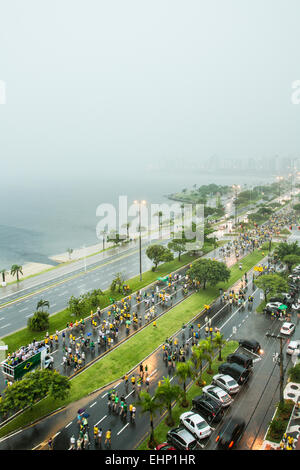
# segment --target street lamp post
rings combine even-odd
[[[142,281],[142,263],[141,244],[141,205],[146,205],[146,201],[142,200],[143,201],[134,201],[134,204],[137,204],[139,208],[139,265],[140,277],[140,281]]]
[[[241,187],[238,185],[234,185],[232,186],[235,192],[235,228],[237,225],[237,195],[238,189]]]

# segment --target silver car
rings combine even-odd
[[[220,387],[224,390],[230,395],[233,395],[239,392],[240,388],[240,387],[234,378],[233,379],[230,375],[220,374],[216,374],[213,378],[212,383]]]
[[[227,392],[221,388],[217,386],[211,385],[207,386],[204,386],[202,390],[204,394],[210,397],[223,407],[227,407],[231,404],[233,400]]]
[[[300,353],[300,340],[293,340],[295,341],[290,341],[288,345],[287,344],[286,354],[292,355],[295,351],[299,350]]]

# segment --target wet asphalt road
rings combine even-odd
[[[279,377],[279,368],[273,364],[273,353],[278,350],[278,342],[274,339],[266,338],[265,334],[267,330],[278,332],[280,328],[280,322],[264,315],[255,313],[255,306],[260,303],[259,291],[255,290],[255,299],[253,311],[237,309],[230,310],[229,306],[225,306],[218,303],[212,308],[209,315],[212,319],[212,326],[220,328],[225,337],[229,339],[234,339],[251,336],[260,342],[265,354],[261,357],[254,356],[254,368],[253,375],[249,381],[243,388],[227,411],[221,423],[228,417],[237,414],[245,419],[247,424],[246,430],[238,448],[243,449],[256,448],[262,440],[268,424],[274,411],[274,404],[278,401],[279,395],[278,387]],[[149,429],[148,417],[143,415],[137,410],[136,423],[123,422],[120,417],[108,412],[106,389],[87,400],[84,406],[90,415],[89,422],[91,438],[90,449],[95,448],[92,435],[93,425],[97,423],[105,430],[111,427],[112,431],[112,449],[134,449],[146,435]],[[18,449],[47,448],[46,440],[50,435],[55,436],[54,443],[54,449],[67,450],[72,433],[77,439],[76,403],[73,407],[73,417],[68,409],[64,409],[55,415],[20,433],[11,438],[0,442],[0,449]],[[149,357],[144,363],[148,365],[150,378],[150,393],[154,391],[158,382],[164,375],[168,374],[168,370],[163,361],[161,348]],[[120,382],[118,386],[119,394],[126,393],[128,403],[137,399],[132,390],[130,384],[126,391],[124,383]],[[214,438],[218,425],[209,439],[202,443],[204,449],[215,449]],[[237,327],[237,333],[233,336],[233,327]],[[190,331],[187,327],[185,332],[186,338]],[[202,325],[202,337],[205,336]],[[199,321],[195,320],[195,328]]]

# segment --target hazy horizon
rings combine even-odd
[[[150,3],[136,0],[106,2],[97,0],[80,1],[72,0],[57,1],[15,0],[2,6],[0,21],[0,79],[6,82],[6,104],[0,106],[0,140],[1,174],[7,186],[26,181],[27,185],[41,181],[56,181],[119,177],[135,174],[141,179],[152,164],[158,173],[164,162],[184,162],[187,167],[216,155],[221,159],[271,158],[276,155],[286,158],[298,158],[299,141],[300,107],[291,103],[292,82],[299,78],[299,2],[276,0],[255,1],[226,0],[154,1]]]

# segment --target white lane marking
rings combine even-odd
[[[91,406],[90,404],[90,408],[91,408],[98,402],[94,402]]]
[[[158,370],[156,369],[149,375],[149,379],[153,374],[156,374],[154,373]]]
[[[134,390],[132,390],[125,398],[127,399],[133,392],[134,394]]]
[[[0,328],[2,329],[11,325],[12,324],[7,324],[3,326]]]
[[[107,416],[106,414],[105,416],[100,419],[95,425],[96,426],[104,420]]]
[[[54,435],[53,438],[54,440],[60,433],[60,431]]]
[[[28,307],[24,308],[18,311],[21,312],[28,310]]]
[[[102,398],[106,397],[108,394],[108,392],[106,393],[102,396],[100,397]]]
[[[33,314],[33,313],[29,314],[24,317],[27,318],[34,315]]]
[[[118,435],[130,424],[128,423],[116,434]]]
[[[67,428],[74,422],[72,421],[66,425],[65,428]]]

